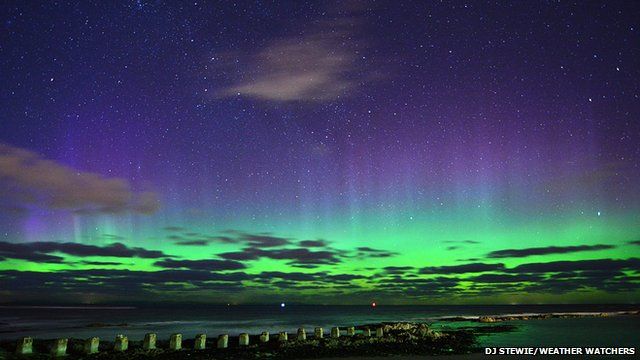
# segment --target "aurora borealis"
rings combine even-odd
[[[0,53],[0,302],[38,302],[45,291],[50,302],[99,304],[153,301],[228,303],[414,304],[519,303],[638,303],[640,295],[640,5],[630,2],[549,3],[545,2],[279,2],[138,2],[3,2]]]

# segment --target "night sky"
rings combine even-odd
[[[13,302],[49,301],[99,304],[141,301],[200,301],[210,303],[403,303],[410,304],[639,302],[640,293],[640,3],[632,1],[390,2],[170,2],[118,1],[41,2],[4,1],[0,11],[0,299]]]

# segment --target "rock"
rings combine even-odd
[[[217,346],[217,348],[220,349],[227,348],[228,346],[228,334],[218,335]]]
[[[125,335],[120,334],[116,336],[114,343],[114,351],[118,352],[122,352],[127,350],[128,348],[128,339]]]
[[[51,355],[55,357],[59,357],[64,356],[66,355],[68,340],[69,339],[64,338],[55,340],[51,349]]]
[[[260,341],[261,343],[265,343],[269,342],[269,332],[262,332],[262,334],[260,336]]]
[[[156,348],[156,346],[157,334],[153,333],[146,333],[143,342],[143,349],[146,350],[152,350]]]
[[[241,333],[239,336],[239,346],[248,346],[249,344],[249,335],[246,333]]]
[[[278,336],[278,341],[281,342],[287,342],[288,340],[288,333],[286,332],[280,332]]]
[[[16,349],[16,354],[24,355],[28,354],[32,354],[33,350],[33,339],[30,337],[25,337],[21,339],[18,342]]]
[[[194,341],[194,350],[204,350],[206,347],[206,334],[197,334]]]
[[[182,346],[182,334],[177,333],[170,335],[170,338],[169,349],[177,351],[177,350],[181,350]]]
[[[93,338],[86,339],[84,343],[83,350],[84,354],[93,354],[98,352],[99,350],[99,338],[97,337],[91,337]]]

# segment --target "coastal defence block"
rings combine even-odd
[[[371,329],[367,327],[363,329],[363,336],[366,337],[370,337],[371,335]]]
[[[348,327],[347,330],[347,336],[355,336],[355,327]]]
[[[260,336],[260,341],[261,343],[265,343],[269,342],[269,332],[262,332]]]
[[[124,335],[121,334],[116,336],[114,343],[114,351],[121,352],[125,352],[128,348],[128,338]]]
[[[384,332],[382,327],[378,327],[377,329],[376,327],[376,337],[378,338],[382,338],[384,336]]]
[[[316,327],[314,330],[314,335],[316,339],[322,339],[323,337],[323,328],[321,327]]]
[[[249,344],[249,334],[245,333],[241,333],[239,336],[239,346],[248,346]]]
[[[146,333],[143,342],[143,349],[146,350],[151,350],[156,349],[157,334],[155,333]]]
[[[297,336],[296,340],[298,341],[302,341],[306,340],[306,332],[304,328],[299,328],[297,331]]]
[[[170,335],[169,349],[172,350],[181,350],[182,346],[182,334],[177,333]]]
[[[331,330],[331,337],[334,338],[339,338],[340,336],[340,328],[338,327],[332,327]]]
[[[429,334],[429,329],[427,325],[425,324],[419,324],[418,329],[418,334],[423,337],[430,335]]]
[[[64,356],[66,355],[68,340],[69,339],[64,338],[55,340],[51,349],[51,355],[55,357],[59,357]]]
[[[217,346],[218,349],[223,349],[228,347],[228,334],[218,335]]]
[[[20,354],[24,355],[33,353],[33,339],[30,337],[25,337],[17,341],[16,354]]]
[[[83,346],[83,350],[85,354],[93,354],[98,352],[99,348],[99,341],[100,341],[98,337],[92,337],[85,340]]]
[[[288,333],[286,332],[280,332],[278,336],[278,341],[281,342],[287,342],[288,340]]]
[[[197,335],[196,335],[194,343],[194,350],[204,350],[206,347],[206,334],[199,334]]]

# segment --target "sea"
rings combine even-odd
[[[640,310],[640,305],[542,305],[442,306],[324,306],[285,304],[273,305],[188,306],[100,307],[87,306],[67,307],[24,307],[8,306],[0,307],[0,340],[11,340],[26,336],[43,339],[66,337],[71,338],[85,338],[97,336],[103,339],[112,339],[118,334],[125,334],[132,340],[142,340],[145,333],[154,332],[161,338],[168,338],[171,333],[182,333],[184,339],[203,333],[213,338],[220,334],[236,335],[240,333],[259,334],[264,331],[275,333],[282,331],[294,332],[302,326],[312,333],[314,327],[324,327],[326,334],[333,325],[343,327],[377,323],[403,321],[428,323],[437,330],[506,324],[515,326],[511,331],[482,334],[479,338],[479,347],[522,347],[526,346],[571,347],[640,347],[640,316],[627,315],[602,317],[558,318],[533,320],[519,320],[490,324],[483,324],[471,321],[472,317],[515,314],[616,312]],[[443,321],[450,316],[468,317],[469,321]]]

